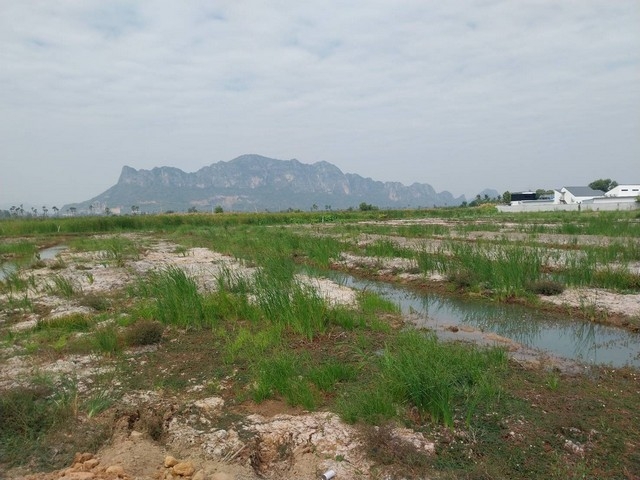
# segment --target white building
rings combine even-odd
[[[599,190],[595,190],[587,186],[569,186],[567,187],[563,187],[558,190],[554,190],[554,203],[559,204],[579,204],[586,200],[590,200],[595,198],[604,196],[606,194]]]
[[[626,184],[624,185],[619,185],[605,193],[605,197],[636,197],[640,196],[640,184]]]
[[[497,209],[502,212],[551,211],[576,211],[587,210],[596,211],[629,210],[640,209],[640,204],[637,200],[640,196],[640,185],[625,184],[618,186],[606,193],[589,187],[573,186],[563,187],[554,191],[554,199],[525,200],[513,202],[508,206],[498,204]]]

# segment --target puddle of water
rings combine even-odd
[[[65,245],[57,245],[51,247],[40,250],[38,254],[40,260],[49,260],[53,259],[61,252],[69,248]],[[0,265],[0,281],[18,270],[19,263],[13,262],[6,262]],[[25,263],[29,263],[28,261]]]
[[[0,265],[0,281],[9,276],[17,270],[17,265],[11,262],[7,262]]]
[[[60,253],[68,248],[66,245],[56,245],[51,247],[43,249],[39,251],[39,256],[41,260],[46,260],[53,259]]]
[[[460,328],[466,326],[485,332],[492,332],[528,347],[555,356],[593,365],[607,365],[615,367],[628,366],[640,367],[640,334],[613,327],[596,324],[580,320],[563,318],[516,305],[497,304],[448,298],[429,293],[415,293],[403,287],[381,282],[363,281],[347,275],[331,273],[331,278],[339,283],[359,290],[366,289],[375,292],[399,305],[405,315],[411,314],[417,326],[431,328],[443,333],[447,338],[456,338],[457,334],[446,331],[446,327],[453,326]]]

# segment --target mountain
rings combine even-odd
[[[210,211],[218,205],[226,211],[281,211],[289,209],[309,210],[316,206],[320,209],[331,208],[335,209],[356,208],[363,202],[383,208],[407,208],[458,205],[465,200],[464,196],[454,198],[452,194],[446,191],[438,193],[429,185],[416,183],[408,186],[395,182],[380,182],[354,174],[344,174],[337,166],[324,161],[311,164],[304,164],[295,159],[284,161],[256,155],[244,155],[227,162],[219,161],[190,174],[173,167],[157,167],[150,170],[138,170],[124,165],[117,184],[90,200],[63,206],[63,212],[74,207],[78,212],[87,211],[101,212],[108,208],[114,212],[129,213],[134,205],[141,212],[185,211],[194,208],[200,211]]]
[[[482,190],[478,195],[482,198],[489,197],[487,198],[493,199],[501,196],[501,194],[497,191],[494,189],[490,189],[489,188]]]

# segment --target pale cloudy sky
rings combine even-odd
[[[167,165],[190,171],[246,153],[312,163],[323,160],[336,164],[342,171],[385,181],[429,183],[437,190],[472,195],[487,187],[502,191],[584,184],[604,176],[623,182],[640,182],[640,0],[426,0],[218,1],[0,0],[0,205],[31,204],[53,206],[90,199],[116,183],[123,165],[146,169]]]

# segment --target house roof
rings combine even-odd
[[[603,196],[605,192],[599,190],[595,190],[590,187],[586,186],[566,186],[562,187],[576,197],[592,197]]]

